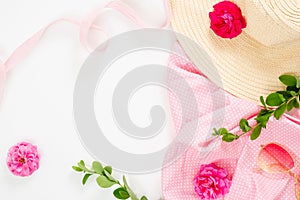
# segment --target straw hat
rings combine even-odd
[[[229,92],[239,97],[250,100],[255,102],[259,102],[259,96],[265,96],[272,92],[284,89],[278,79],[279,75],[288,73],[300,76],[300,0],[236,0],[232,1],[240,7],[248,25],[238,37],[231,39],[225,39],[218,36],[210,29],[210,23],[209,12],[213,11],[213,6],[221,0],[170,0],[172,16],[172,26],[175,31],[189,37],[201,46],[207,53],[212,60],[216,69],[210,66],[203,70],[203,61],[199,58],[200,50],[190,43],[180,37],[178,38],[183,48],[189,57],[208,78]]]

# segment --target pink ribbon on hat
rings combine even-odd
[[[134,23],[140,28],[144,28],[148,27],[146,23],[142,20],[141,20],[136,11],[126,4],[120,0],[116,0],[111,2],[104,6],[98,8],[89,13],[81,22],[72,19],[64,18],[59,19],[52,22],[37,32],[32,36],[28,39],[15,50],[5,62],[0,61],[0,101],[1,101],[6,82],[7,73],[24,60],[38,43],[41,39],[45,32],[53,25],[60,22],[66,22],[74,24],[80,27],[80,42],[85,48],[89,50],[88,44],[87,40],[89,31],[92,29],[102,32],[108,37],[109,36],[108,32],[99,26],[93,24],[96,18],[106,9],[113,9],[117,11]],[[170,12],[168,2],[167,0],[164,0],[164,4],[166,12],[166,19],[164,23],[160,28],[166,28],[170,23]]]

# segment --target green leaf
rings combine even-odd
[[[247,120],[243,118],[242,120],[241,118],[239,125],[242,130],[244,133],[248,132],[251,128]]]
[[[80,167],[74,166],[72,166],[73,170],[75,170],[77,172],[82,172],[83,171]]]
[[[297,84],[297,80],[295,76],[289,75],[281,75],[279,78],[280,81],[287,86],[295,86]]]
[[[128,192],[132,200],[139,200],[139,198],[137,198],[137,197],[134,193],[130,188],[128,185],[127,181],[124,175],[123,178],[124,185]]]
[[[299,100],[297,99],[296,98],[293,104],[295,108],[299,108],[300,107],[299,104]]]
[[[299,90],[300,89],[295,86],[289,86],[285,89],[290,92],[293,91],[298,92]]]
[[[81,161],[78,163],[78,165],[81,169],[82,166],[84,169],[85,165],[85,164],[83,160],[79,160]]]
[[[280,98],[282,102],[286,102],[286,98],[284,97],[285,96],[279,93],[277,94],[279,94],[279,98]]]
[[[223,141],[228,142],[232,142],[236,139],[238,139],[238,136],[235,135],[231,133],[227,133],[229,134],[225,134],[222,138]]]
[[[263,126],[259,125],[255,127],[252,132],[250,137],[252,141],[253,140],[254,140],[258,138],[261,133],[262,127]]]
[[[227,129],[223,128],[220,128],[218,132],[219,132],[219,135],[224,135],[228,133]]]
[[[278,91],[275,93],[282,94],[284,98],[285,99],[290,99],[292,97],[291,92],[292,91]]]
[[[219,133],[216,128],[213,128],[213,132],[215,132],[211,135],[215,136],[219,136]]]
[[[274,117],[278,120],[279,120],[279,118],[283,115],[287,108],[287,106],[285,102],[284,104],[277,108],[274,113]]]
[[[104,170],[102,164],[96,161],[95,160],[92,164],[92,168],[96,173],[101,174],[102,174],[103,170]]]
[[[274,112],[272,110],[264,109],[263,109],[259,112],[258,117],[263,116],[267,116],[272,114]]]
[[[228,133],[227,129],[223,128],[220,128],[218,131],[215,127],[213,130],[214,131],[213,135],[216,136],[224,135]]]
[[[119,182],[113,177],[112,177],[110,173],[105,170],[104,171],[103,170],[104,174],[107,178],[109,180],[116,183]]]
[[[287,111],[291,111],[294,107],[294,101],[297,99],[295,99],[293,100],[289,102],[288,101],[287,107]]]
[[[119,188],[115,190],[114,191],[113,193],[114,195],[117,199],[128,199],[130,196],[126,189],[122,188]]]
[[[111,166],[108,166],[104,167],[104,169],[105,170],[110,174],[112,174],[112,167]]]
[[[266,99],[266,104],[270,106],[278,106],[284,102],[282,101],[283,95],[281,94],[275,93],[271,93],[273,94],[268,95]]]
[[[294,91],[290,91],[290,93],[293,97],[298,96],[297,92]]]
[[[82,184],[85,185],[88,179],[92,174],[85,174],[85,175],[82,180]]]
[[[108,188],[115,184],[115,182],[110,181],[106,176],[102,175],[101,175],[97,177],[96,181],[99,186],[103,188]]]
[[[265,109],[261,110],[257,117],[255,119],[259,125],[260,123],[261,125],[261,126],[265,128],[269,120],[269,119],[273,113],[275,111],[271,110],[270,110]]]
[[[140,200],[147,200],[149,199],[145,196],[142,196]]]
[[[267,107],[263,96],[260,96],[260,101],[265,108]]]
[[[298,78],[297,77],[297,82],[296,87],[299,88],[300,88],[300,79]]]
[[[90,170],[86,168],[85,164],[83,160],[82,160],[78,163],[78,167],[82,169],[84,171],[90,172]]]

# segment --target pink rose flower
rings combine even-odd
[[[214,5],[214,11],[209,13],[210,21],[211,19],[211,24],[210,28],[214,31],[215,34],[223,38],[229,38],[231,39],[241,34],[243,28],[245,28],[247,24],[245,19],[242,15],[241,10],[237,5],[229,1],[223,1]]]
[[[24,176],[29,176],[39,168],[39,163],[40,159],[38,154],[37,147],[29,143],[25,142],[21,142],[16,145],[11,147],[8,152],[7,157],[7,165],[9,169],[14,175],[19,176],[26,177]]]
[[[203,164],[205,165],[201,165],[199,173],[196,176],[193,181],[194,185],[194,189],[195,191],[202,200],[209,200],[216,199],[222,197],[226,194],[230,192],[229,191],[231,184],[231,180],[229,180],[227,170],[224,169],[216,166],[215,164]]]

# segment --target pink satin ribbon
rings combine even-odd
[[[0,61],[0,101],[1,101],[3,94],[7,77],[7,73],[21,62],[22,62],[25,57],[27,57],[40,40],[46,31],[53,25],[59,22],[66,22],[74,24],[80,26],[80,39],[81,43],[85,48],[89,50],[89,48],[87,40],[89,32],[92,29],[102,32],[106,35],[107,39],[109,36],[108,32],[99,26],[93,24],[96,18],[106,9],[113,9],[120,13],[131,21],[135,24],[140,28],[144,28],[148,27],[144,21],[140,19],[136,11],[126,4],[120,0],[115,0],[102,7],[97,8],[87,15],[81,22],[71,19],[64,18],[56,20],[50,23],[45,27],[40,30],[28,39],[16,49],[14,51],[8,59],[4,62]],[[160,28],[166,28],[170,23],[170,14],[169,5],[167,0],[163,0],[166,12],[166,19],[164,23]]]

